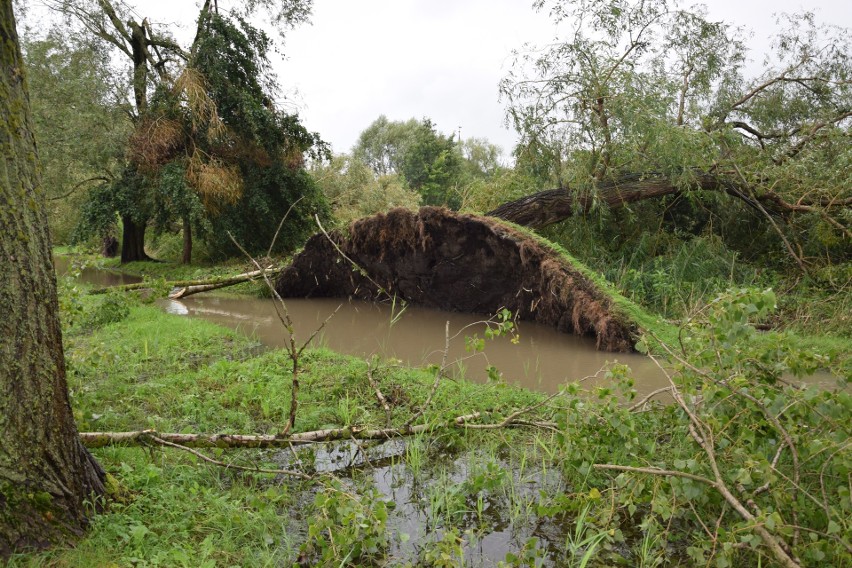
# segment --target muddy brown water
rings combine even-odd
[[[494,366],[505,382],[552,394],[565,384],[577,381],[586,389],[613,385],[606,375],[606,369],[616,362],[630,367],[638,397],[669,384],[664,372],[648,357],[635,353],[615,353],[596,351],[594,338],[566,334],[546,326],[526,321],[516,322],[517,344],[506,336],[485,341],[484,352],[472,354],[466,350],[466,336],[484,338],[487,316],[439,311],[410,305],[401,311],[392,305],[343,299],[316,298],[312,299],[286,299],[286,305],[294,325],[297,342],[304,341],[325,322],[312,344],[363,358],[396,359],[414,367],[442,363],[448,321],[450,339],[447,360],[454,375],[481,382],[488,381],[487,367]],[[259,298],[198,295],[179,300],[164,300],[160,303],[170,313],[201,318],[239,331],[255,338],[266,346],[284,347],[289,337],[276,314],[272,300]],[[836,385],[836,378],[827,373],[819,373],[804,380],[830,388]]]
[[[296,341],[304,341],[331,316],[313,343],[362,358],[377,356],[383,359],[396,359],[413,366],[442,364],[448,321],[450,339],[447,361],[455,375],[463,374],[469,379],[483,382],[487,380],[487,366],[495,367],[506,382],[549,393],[556,392],[561,385],[600,374],[583,382],[584,387],[605,383],[603,368],[610,363],[618,362],[630,366],[640,392],[647,392],[668,384],[662,372],[649,358],[637,354],[609,353],[595,350],[594,339],[561,333],[551,328],[526,321],[515,324],[518,334],[516,345],[508,336],[486,341],[483,353],[472,354],[466,350],[466,336],[484,338],[486,316],[438,311],[409,305],[400,313],[391,305],[336,299],[319,298],[315,299],[287,299],[286,305],[294,325]],[[198,317],[236,329],[269,346],[284,346],[288,336],[275,312],[272,300],[255,298],[200,296],[164,301],[163,306],[170,313]]]
[[[90,266],[83,265],[82,267],[76,264],[73,256],[54,256],[54,266],[58,277],[64,276],[74,271],[80,271],[79,279],[83,282],[98,287],[104,287],[137,283],[142,281],[141,277],[126,274],[116,271]]]

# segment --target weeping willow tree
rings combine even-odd
[[[273,44],[269,36],[247,23],[247,18],[261,14],[282,33],[307,19],[312,0],[252,0],[247,2],[205,1],[200,7],[194,41],[186,49],[171,36],[169,28],[152,24],[148,18],[139,18],[134,7],[120,0],[46,0],[46,5],[68,17],[68,23],[108,47],[129,66],[132,99],[130,115],[133,125],[124,172],[112,181],[94,189],[82,209],[81,236],[107,230],[119,215],[123,227],[122,262],[145,259],[145,231],[151,222],[161,230],[177,222],[184,228],[185,260],[190,259],[193,229],[203,231],[215,249],[225,255],[234,251],[225,233],[230,230],[244,245],[256,251],[268,246],[279,220],[294,202],[302,198],[279,239],[279,247],[293,246],[304,233],[312,213],[324,213],[326,208],[303,166],[304,152],[325,152],[319,137],[304,130],[297,117],[278,110],[273,103],[276,94],[267,56]]]
[[[674,205],[680,209],[681,230],[693,231],[687,212],[713,209],[698,228],[711,222],[718,228],[739,227],[733,237],[746,249],[756,240],[768,242],[802,270],[811,262],[840,262],[850,259],[852,184],[850,129],[852,125],[852,71],[849,30],[818,24],[812,12],[786,17],[761,70],[753,74],[746,64],[748,53],[736,27],[709,19],[702,6],[686,8],[668,0],[639,1],[605,0],[538,0],[535,7],[548,10],[556,22],[570,22],[572,31],[549,47],[520,54],[500,89],[508,105],[508,120],[523,136],[516,154],[519,167],[536,175],[541,184],[559,187],[501,206],[490,213],[538,228],[593,211],[614,211],[652,199],[663,205],[640,223],[645,227],[659,225]]]

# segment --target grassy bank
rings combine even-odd
[[[621,366],[609,369],[610,386],[585,393],[580,385],[569,385],[554,399],[496,382],[483,385],[441,378],[426,412],[415,417],[432,392],[437,369],[410,369],[376,361],[366,362],[321,349],[306,352],[300,361],[301,390],[295,433],[337,427],[382,428],[389,422],[370,382],[371,376],[388,401],[391,427],[411,420],[427,427],[417,435],[383,442],[352,440],[283,449],[204,450],[213,459],[248,467],[296,469],[311,476],[310,480],[231,469],[205,463],[187,452],[155,445],[141,448],[108,447],[92,450],[120,488],[78,547],[13,558],[11,566],[266,566],[270,565],[485,566],[657,566],[664,559],[671,566],[779,565],[754,527],[773,526],[770,537],[792,545],[803,566],[849,566],[850,511],[846,474],[852,466],[847,437],[852,429],[852,399],[847,391],[794,390],[778,382],[778,372],[836,364],[821,354],[800,351],[788,338],[777,336],[770,351],[747,324],[750,316],[762,317],[774,301],[767,295],[737,295],[720,301],[710,320],[685,332],[689,355],[673,378],[687,405],[718,442],[711,461],[690,434],[690,420],[678,405],[636,405],[630,372]],[[269,434],[279,432],[289,413],[292,362],[283,351],[265,351],[252,340],[203,321],[169,315],[126,294],[76,295],[65,289],[63,305],[78,305],[79,311],[65,311],[68,376],[75,416],[82,431],[158,430],[163,432]],[[714,487],[693,480],[712,477],[713,460],[723,484],[742,500],[751,499],[760,514],[744,520]],[[481,412],[470,424],[499,426],[487,430],[451,426],[454,416]],[[796,465],[782,440],[781,431],[796,449]],[[514,416],[513,428],[501,423]]]
[[[76,319],[66,334],[68,377],[74,411],[81,431],[115,431],[145,429],[174,432],[275,434],[286,422],[290,396],[290,362],[283,351],[264,351],[250,339],[202,321],[168,315],[155,306],[132,304],[126,312],[115,309],[114,301],[86,297],[87,311],[111,314],[116,321],[103,325],[104,318]],[[339,475],[351,483],[360,483],[366,466],[321,477],[311,483],[268,475],[245,474],[202,463],[187,453],[163,448],[106,448],[94,450],[98,460],[128,490],[121,502],[112,502],[105,514],[97,516],[90,535],[77,548],[13,559],[12,565],[106,566],[111,565],[234,565],[247,566],[290,565],[299,555],[299,547],[307,540],[308,520],[299,511]],[[311,350],[302,358],[302,391],[297,429],[303,431],[358,425],[385,425],[385,416],[367,380],[368,363],[324,350]],[[467,413],[481,411],[496,419],[511,409],[535,403],[542,395],[502,385],[484,387],[461,381],[446,381],[436,393],[427,416],[439,425],[463,410]],[[372,371],[395,408],[391,424],[398,427],[426,400],[434,379],[434,372],[390,366]],[[290,458],[277,451],[234,451],[216,457],[248,466],[279,468]],[[422,451],[434,454],[453,450],[467,434],[453,433]],[[313,471],[314,449],[299,453],[307,472]]]

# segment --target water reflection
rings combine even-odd
[[[142,278],[126,274],[119,272],[91,266],[87,266],[82,269],[80,276],[81,281],[92,285],[96,287],[104,287],[137,283],[142,281]],[[64,276],[74,269],[74,257],[62,255],[53,257],[55,270],[58,277]]]

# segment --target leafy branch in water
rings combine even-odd
[[[849,411],[852,400],[846,390],[828,391],[823,385],[804,388],[791,384],[789,376],[804,376],[832,363],[832,359],[797,349],[788,337],[776,333],[760,334],[753,325],[775,309],[775,296],[771,290],[732,290],[709,305],[701,317],[686,324],[679,349],[657,342],[669,356],[676,372],[668,374],[669,392],[677,405],[665,412],[672,421],[672,439],[667,441],[669,466],[648,466],[642,452],[629,452],[622,463],[594,463],[594,469],[620,473],[613,480],[615,497],[633,511],[644,486],[640,476],[664,477],[663,493],[671,502],[687,500],[701,505],[689,510],[681,509],[668,513],[703,528],[706,538],[699,539],[687,550],[696,563],[730,566],[742,549],[769,554],[779,565],[790,567],[850,557],[847,473],[851,465]],[[659,496],[651,497],[652,508],[660,504]],[[651,463],[665,462],[657,455]]]

